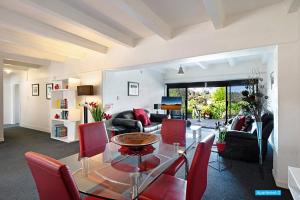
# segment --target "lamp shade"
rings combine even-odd
[[[160,104],[154,104],[154,109],[160,109]]]
[[[82,86],[77,86],[77,92],[78,96],[85,96],[94,95],[93,90],[93,85],[80,85]]]

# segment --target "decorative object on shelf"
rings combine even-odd
[[[153,144],[159,141],[159,139],[158,135],[153,134],[149,133],[137,132],[133,132],[135,133],[128,133],[115,136],[111,138],[111,141],[116,144],[130,148],[131,148],[134,150],[139,150],[143,149],[143,147]]]
[[[103,108],[102,109],[102,105],[96,102],[92,102],[88,103],[81,104],[79,105],[89,110],[95,122],[107,120],[109,120],[113,117],[110,114],[106,113],[110,108],[110,106],[108,105]]]
[[[55,114],[54,118],[56,119],[60,119],[60,115],[59,114]]]
[[[66,99],[57,99],[56,102],[56,108],[59,109],[68,109],[68,100]]]
[[[69,111],[61,111],[61,118],[65,120],[68,120]]]
[[[220,126],[218,127],[219,133],[219,135],[218,140],[216,144],[218,152],[220,152],[220,153],[224,151],[225,150],[225,146],[226,144],[225,139],[227,131],[227,128],[224,126]]]
[[[128,82],[128,96],[139,96],[139,83],[137,82]]]
[[[32,96],[39,96],[39,84],[32,84]]]
[[[60,88],[59,84],[55,84],[54,88],[55,90],[59,90]]]
[[[267,111],[268,103],[268,96],[263,93],[265,93],[265,89],[263,83],[263,75],[258,69],[254,69],[251,71],[251,75],[248,81],[248,83],[246,87],[247,90],[246,90],[242,92],[243,98],[242,108],[243,108],[245,112],[251,113],[255,117],[257,128],[257,135],[259,151],[259,164],[263,177],[263,168],[262,147],[262,121],[261,117],[264,111]]]
[[[46,99],[50,100],[51,98],[51,93],[53,89],[53,83],[47,83],[46,86]]]

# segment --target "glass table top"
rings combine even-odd
[[[117,199],[136,199],[141,192],[161,174],[170,166],[174,163],[181,153],[185,153],[196,144],[199,138],[197,134],[187,133],[185,140],[185,146],[179,146],[179,143],[175,143],[171,141],[162,140],[161,136],[159,135],[160,141],[150,146],[148,146],[139,151],[120,146],[111,142],[99,149],[99,154],[89,158],[82,158],[79,162],[78,153],[59,160],[69,166],[75,181],[80,192],[84,194],[100,198]]]

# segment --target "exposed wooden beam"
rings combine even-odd
[[[208,66],[200,62],[199,62],[195,63],[195,64],[205,70],[206,68],[207,70]]]
[[[290,0],[288,9],[288,13],[290,13],[297,12],[300,6],[300,0]]]
[[[52,63],[51,62],[50,60],[41,59],[32,57],[25,56],[14,54],[3,52],[0,51],[0,57],[1,57],[6,60],[12,60],[26,63],[30,63],[42,66],[48,66]]]
[[[224,27],[225,19],[226,18],[222,2],[222,0],[203,0],[204,6],[206,10],[207,14],[208,14],[213,24],[216,29],[222,28]]]
[[[130,47],[134,47],[135,43],[134,38],[132,38],[126,34],[121,32],[118,30],[82,12],[67,4],[60,0],[53,0],[49,1],[41,0],[24,0],[26,4],[31,6],[33,8],[43,11],[43,15],[47,15],[49,18],[41,19],[43,22],[48,24],[51,23],[51,25],[66,31],[70,31],[68,26],[73,26],[81,27],[85,30],[82,31],[90,30],[88,31],[94,32],[103,37],[113,41],[120,44]],[[56,22],[54,24],[52,20],[59,21],[63,21],[67,26],[61,26],[61,24]]]
[[[42,36],[66,42],[73,44],[102,53],[106,53],[108,48],[104,46],[73,34],[56,28],[28,17],[16,13],[0,7],[0,25],[7,27],[10,29],[32,33]]]
[[[0,41],[0,51],[7,52],[5,53],[17,54],[21,55],[26,56],[43,59],[51,60],[59,62],[64,62],[66,59],[67,58],[59,55],[58,55],[33,49],[26,47],[9,43],[8,42]]]
[[[172,38],[172,31],[168,24],[167,24],[142,1],[140,0],[110,0],[118,6],[129,15],[143,24],[143,25],[162,38],[166,40],[168,40]],[[95,3],[97,2],[95,1],[90,1]]]
[[[0,26],[0,40],[3,41],[7,41],[11,43],[17,44],[28,47],[38,50],[45,51],[57,54],[62,56],[67,57],[78,59],[82,59],[85,55],[86,54],[81,51],[71,51],[67,48],[63,48],[61,42],[57,41],[58,40],[53,40],[35,35],[22,32],[20,32],[8,29]]]

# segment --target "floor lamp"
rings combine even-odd
[[[80,86],[77,86],[77,92],[78,96],[90,96],[94,95],[93,90],[93,85],[84,85]],[[88,111],[87,102],[85,98],[84,114],[84,122],[85,124],[88,123]]]

